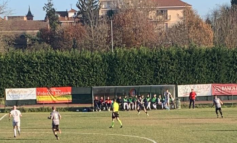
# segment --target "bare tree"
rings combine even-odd
[[[9,1],[1,1],[0,6],[0,15],[4,14],[9,12],[9,10],[7,6],[8,2]]]
[[[80,24],[76,24],[76,25],[69,26],[58,29],[56,33],[56,38],[53,44],[55,49],[60,50],[65,50],[78,49],[82,48],[78,45],[81,45],[85,40],[88,36],[87,37],[87,32],[85,28],[86,27],[81,26]]]
[[[183,19],[179,23],[168,29],[167,33],[166,31],[167,37],[166,37],[168,41],[175,45],[183,46],[187,46],[191,44],[196,44],[194,45],[210,47],[213,45],[213,33],[210,25],[206,23],[190,8],[186,8],[184,11],[184,15]]]
[[[156,31],[156,26],[161,25],[163,24],[161,19],[157,18],[155,13],[158,9],[156,5],[157,4],[152,1],[130,0],[123,0],[123,1],[119,3],[119,8],[117,14],[114,15],[114,38],[115,46],[122,47],[126,46],[127,47],[134,47],[147,46],[151,47],[158,44],[159,43],[160,35],[159,31]]]
[[[214,10],[212,12],[208,17],[212,26],[212,27],[214,34],[214,44],[219,46],[220,45],[226,46],[230,48],[236,48],[237,46],[237,40],[236,42],[237,37],[236,32],[237,34],[237,16],[236,18],[237,12],[237,5],[232,5],[231,7],[227,5],[223,5]]]
[[[4,52],[5,51],[4,46],[5,48],[5,42],[2,40],[4,40],[3,37],[3,32],[2,32],[4,29],[3,25],[4,26],[3,22],[5,21],[1,20],[1,16],[0,18],[0,52]],[[8,1],[0,1],[1,2],[0,5],[0,16],[4,14],[6,14],[10,13],[10,11],[8,7],[7,8]]]
[[[115,45],[119,47],[124,47],[122,46],[130,47],[134,47],[147,46],[150,44],[155,42],[156,35],[155,30],[153,26],[149,20],[148,21],[147,15],[135,9],[129,9],[115,15],[114,20],[114,29]]]

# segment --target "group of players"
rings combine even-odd
[[[56,111],[56,107],[52,106],[52,111],[49,116],[48,119],[52,120],[52,129],[53,133],[57,140],[59,140],[58,132],[59,133],[61,134],[61,130],[59,128],[59,123],[62,117],[58,111]],[[17,135],[17,131],[18,131],[18,135],[20,135],[20,117],[22,117],[22,115],[20,111],[16,109],[16,106],[13,106],[13,109],[10,111],[9,116],[9,122],[12,116],[13,118],[13,125],[14,137],[15,139]],[[113,103],[111,100],[112,108],[112,123],[110,127],[111,128],[113,128],[115,119],[120,123],[120,128],[122,128],[123,127],[122,122],[119,118],[119,106],[120,106],[118,102],[119,100],[115,98],[114,100],[113,98]],[[216,96],[214,96],[213,105],[214,106],[215,106],[217,118],[219,117],[218,110],[220,114],[223,119],[222,109],[221,111],[221,105],[224,103]],[[149,115],[144,105],[143,100],[141,96],[139,96],[137,100],[137,108],[138,114],[140,114],[140,110],[144,110],[144,111],[148,117]]]
[[[51,112],[49,117],[47,118],[51,120],[52,120],[52,129],[53,133],[57,140],[59,140],[58,132],[59,133],[61,134],[61,130],[59,128],[59,123],[61,119],[61,116],[59,112],[57,110],[56,112],[56,107],[53,106],[52,108],[52,112]],[[18,130],[18,135],[20,135],[20,117],[22,117],[22,113],[18,110],[17,110],[16,106],[13,106],[13,108],[10,112],[9,115],[9,121],[11,120],[11,116],[13,118],[12,125],[13,123],[14,138],[18,137],[17,136],[17,132]]]
[[[168,90],[167,89],[163,96],[161,95],[158,96],[155,94],[151,97],[148,93],[146,97],[143,96],[145,95],[138,96],[136,95],[127,97],[126,94],[123,99],[121,96],[118,97],[117,102],[123,110],[136,110],[139,108],[138,104],[141,105],[143,105],[146,110],[156,109],[160,106],[162,110],[164,108],[169,110],[170,104],[172,104],[175,106],[174,102],[174,98]],[[113,101],[112,101],[108,96],[105,101],[103,97],[100,97],[100,101],[97,96],[95,96],[94,103],[94,111],[108,110],[109,111],[111,110]],[[138,103],[138,99],[140,98],[140,103]]]

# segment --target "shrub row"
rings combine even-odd
[[[80,107],[57,107],[57,111],[64,112],[85,112],[86,109],[86,113],[87,112],[91,111],[91,109],[87,107],[84,108]],[[24,113],[29,112],[52,112],[52,109],[49,107],[32,108],[28,108],[20,107],[17,109]],[[0,108],[0,112],[3,113],[9,113],[11,109],[9,108],[2,108],[1,110]]]
[[[19,88],[63,86],[81,87],[100,86],[106,86],[147,85],[172,84],[225,83],[237,83],[237,78],[236,74],[237,68],[237,49],[230,49],[217,47],[215,48],[200,48],[192,47],[188,48],[172,47],[173,48],[147,49],[149,48],[132,49],[128,50],[124,49],[116,49],[114,53],[110,52],[106,53],[100,52],[96,52],[92,53],[88,51],[68,51],[64,52],[56,51],[19,52],[12,52],[0,56],[0,97],[4,97],[4,88]]]

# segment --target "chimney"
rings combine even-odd
[[[6,15],[5,17],[4,15],[4,20],[8,20]]]

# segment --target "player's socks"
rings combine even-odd
[[[222,118],[223,118],[223,115],[221,111],[220,113]]]
[[[59,138],[57,134],[55,134],[56,139],[59,140]]]
[[[112,121],[111,128],[115,127],[114,126],[114,121]]]
[[[138,111],[138,115],[140,115],[140,109],[136,110]]]
[[[14,137],[16,137],[16,129],[14,129]]]
[[[118,120],[118,121],[122,127],[122,124],[121,120]]]
[[[20,128],[18,126],[18,135],[20,135]]]

